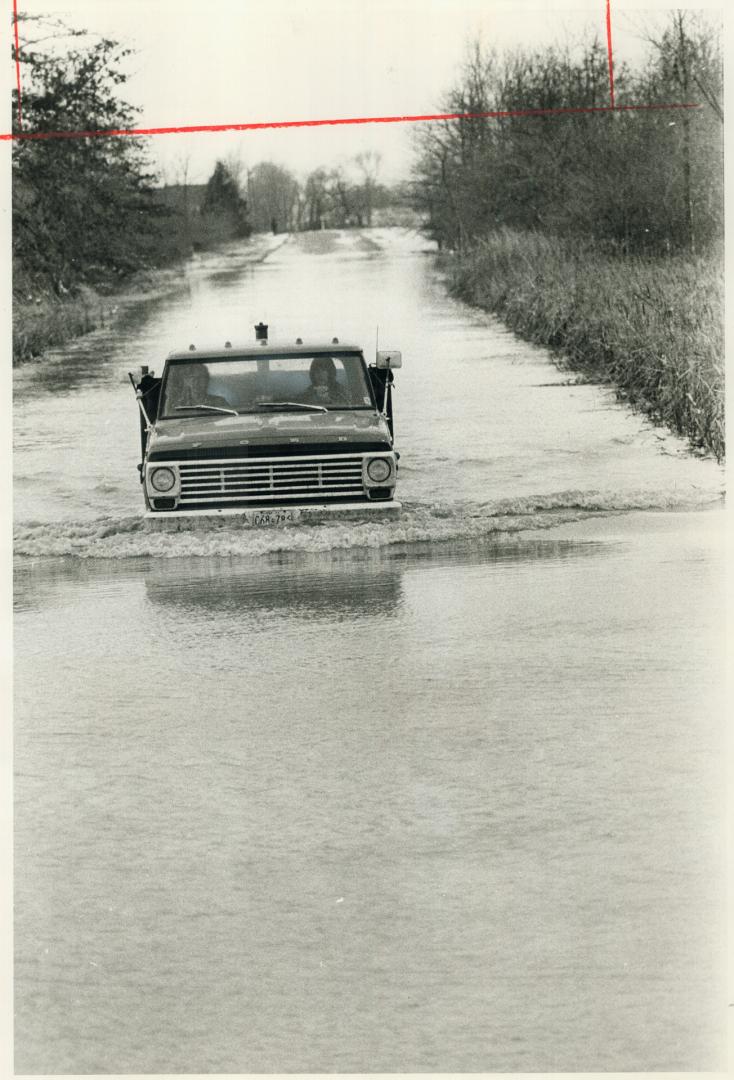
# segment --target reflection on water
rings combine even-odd
[[[146,595],[152,603],[178,608],[183,612],[195,610],[209,613],[257,610],[261,614],[286,613],[289,619],[363,617],[399,614],[401,569],[392,565],[349,564],[325,568],[318,564],[310,568],[293,564],[292,560],[284,559],[277,565],[244,570],[227,560],[211,559],[202,564],[202,560],[191,560],[189,565],[157,564],[145,577]]]
[[[380,550],[329,551],[318,553],[287,551],[257,558],[211,556],[207,559],[181,557],[174,560],[138,559],[133,562],[87,559],[18,560],[14,570],[14,605],[18,611],[38,610],[71,593],[90,588],[103,590],[114,581],[145,581],[146,596],[151,603],[209,612],[251,609],[274,612],[281,609],[296,618],[329,615],[399,614],[402,576],[408,571],[418,569],[429,572],[451,564],[496,566],[515,562],[579,558],[600,553],[598,541],[535,539],[508,536],[497,539],[421,545],[398,545]]]

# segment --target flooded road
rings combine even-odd
[[[192,261],[179,292],[130,310],[121,329],[99,332],[16,374],[16,1072],[401,1072],[723,1070],[723,555],[720,468],[615,403],[608,390],[568,382],[544,352],[520,342],[490,319],[448,299],[421,239],[405,231],[292,237],[256,265],[242,249]],[[168,536],[141,528],[136,406],[125,372],[176,347],[248,336],[261,318],[276,336],[354,340],[403,349],[395,405],[402,519],[255,531],[230,526]]]

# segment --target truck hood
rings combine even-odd
[[[327,413],[308,412],[247,414],[235,416],[215,414],[158,420],[150,435],[148,451],[173,451],[243,445],[281,445],[285,443],[344,443],[383,442],[387,450],[392,446],[389,429],[384,418],[372,412],[334,411]]]

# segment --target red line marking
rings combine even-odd
[[[21,77],[20,72],[19,49],[18,19],[17,6],[17,0],[13,0],[13,9],[14,31],[16,59],[15,63],[18,98],[18,128],[22,129],[21,89]]]
[[[0,141],[120,137],[130,137],[211,132],[242,131],[386,123],[411,123],[453,120],[494,119],[599,113],[605,112],[701,108],[700,103],[646,104],[615,106],[611,22],[611,0],[606,0],[606,23],[610,89],[610,106],[605,106],[538,109],[392,116],[384,117],[363,117],[199,125],[122,129],[49,131],[37,132],[0,133]],[[13,0],[13,10],[16,53],[16,72],[18,92],[18,127],[22,126],[17,0]]]
[[[146,128],[10,133],[0,133],[0,141],[16,140],[20,141],[31,140],[113,137],[127,137],[208,132],[241,131],[386,123],[410,123],[449,120],[500,119],[515,117],[528,117],[577,114],[596,114],[608,112],[700,108],[700,103],[682,103],[660,104],[620,105],[616,106],[575,107],[479,112],[392,116],[384,117],[361,117],[204,125],[178,126]]]
[[[606,25],[607,41],[610,90],[610,105],[613,110],[615,106],[614,85],[613,59],[612,42],[611,9],[611,4],[610,0],[606,0]]]

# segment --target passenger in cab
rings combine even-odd
[[[311,385],[301,398],[304,403],[328,406],[348,405],[348,400],[342,388],[338,385],[336,367],[333,359],[328,356],[318,356],[311,362],[309,373]]]

